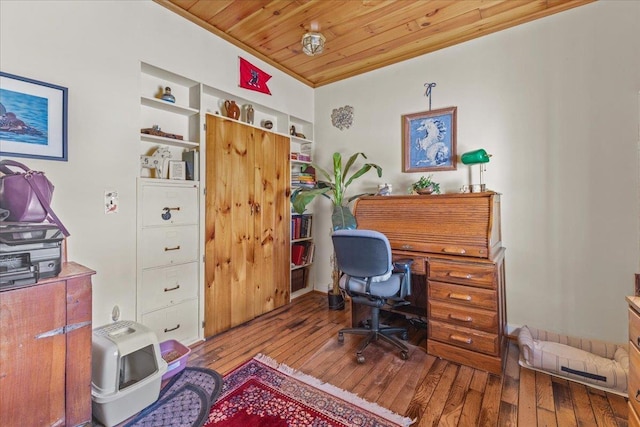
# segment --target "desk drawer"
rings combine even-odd
[[[491,310],[497,310],[497,295],[496,291],[476,288],[467,286],[444,283],[433,281],[429,281],[428,290],[428,296],[429,300],[440,300],[452,303]]]
[[[429,300],[428,305],[429,320],[438,320],[466,327],[480,329],[490,332],[497,332],[498,322],[498,317],[497,312],[486,310],[445,303],[440,301]]]
[[[474,351],[492,355],[498,355],[499,345],[498,335],[455,325],[445,323],[433,320],[429,320],[428,331],[430,339],[450,344],[461,348],[465,348]]]
[[[392,256],[392,260],[395,261],[402,259],[412,259],[413,261],[411,268],[411,274],[426,275],[426,259],[423,257],[418,257],[410,255],[403,255],[399,254]]]
[[[464,284],[492,289],[496,289],[495,271],[494,266],[490,264],[484,264],[465,262],[459,262],[437,259],[430,259],[429,264],[429,279],[434,280]]]

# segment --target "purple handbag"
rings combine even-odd
[[[4,175],[0,177],[0,208],[10,211],[6,221],[21,222],[42,222],[46,219],[58,225],[64,236],[70,236],[68,231],[50,207],[54,186],[45,176],[43,172],[31,170],[23,164],[12,160],[1,160],[0,165],[0,170]],[[17,172],[12,171],[9,166],[21,169]]]

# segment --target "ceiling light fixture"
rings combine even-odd
[[[312,31],[304,34],[302,40],[303,51],[306,55],[311,56],[322,53],[326,39],[321,33]]]

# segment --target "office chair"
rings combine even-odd
[[[410,292],[410,266],[413,260],[404,260],[393,263],[389,241],[384,234],[376,231],[359,229],[355,230],[338,230],[333,233],[332,237],[338,269],[343,273],[339,286],[351,297],[353,303],[371,306],[371,318],[367,327],[344,328],[338,332],[338,342],[343,343],[345,333],[366,336],[356,353],[357,363],[364,363],[363,351],[371,341],[383,340],[399,348],[403,360],[408,360],[408,348],[393,335],[400,334],[402,339],[407,340],[407,329],[400,327],[381,327],[379,322],[380,308],[386,305],[393,307],[409,304],[404,299]]]

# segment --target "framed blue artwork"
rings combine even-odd
[[[0,155],[67,161],[67,112],[68,92],[67,88],[14,75],[0,72]]]
[[[403,172],[426,172],[456,170],[457,166],[456,141],[457,107],[442,108],[425,112],[402,115],[403,131]]]

